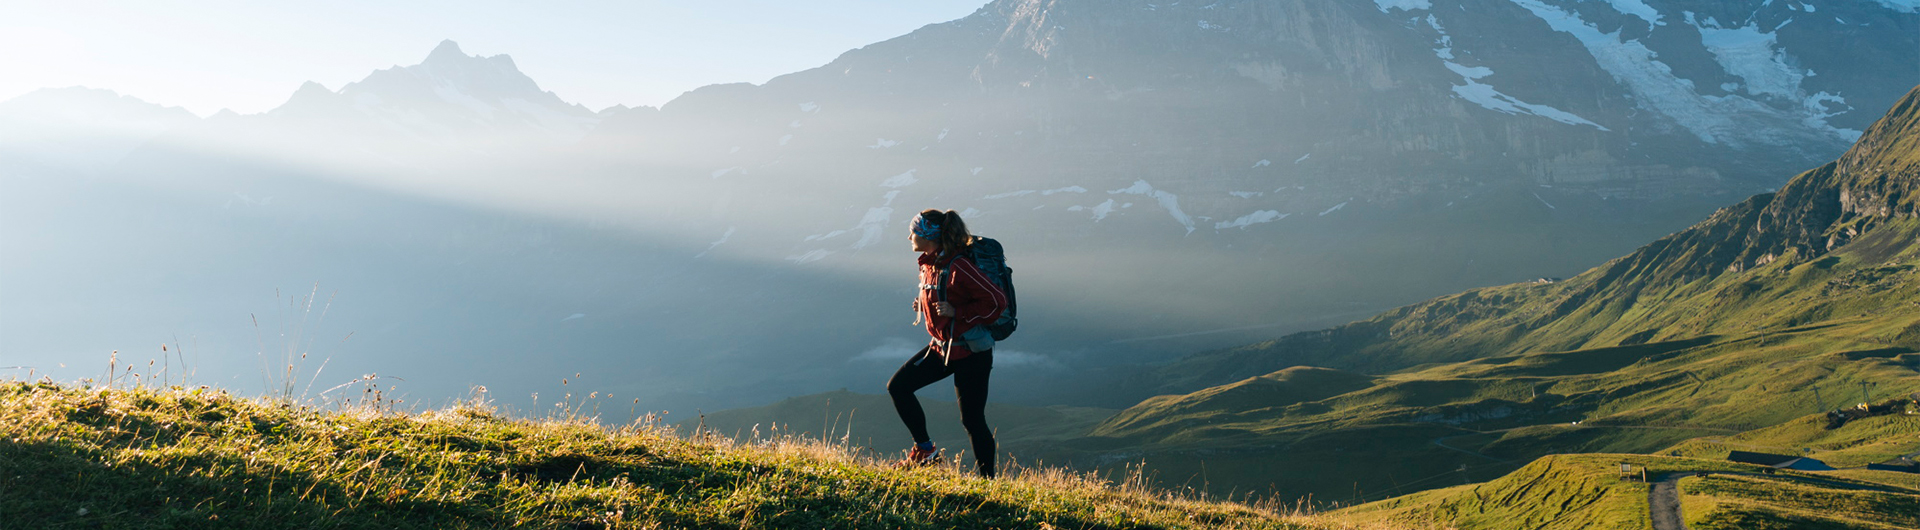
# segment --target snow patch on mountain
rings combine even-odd
[[[1194,220],[1181,210],[1178,203],[1178,196],[1172,193],[1156,189],[1144,180],[1137,180],[1133,185],[1122,189],[1109,191],[1108,194],[1126,194],[1147,196],[1154,199],[1178,222],[1184,227],[1189,235],[1195,230]]]
[[[1250,225],[1277,221],[1290,215],[1273,210],[1259,210],[1231,221],[1220,222],[1215,224],[1216,230],[1223,230],[1229,228],[1239,228],[1243,230]]]
[[[465,55],[453,41],[442,41],[421,64],[376,71],[361,81],[350,83],[336,93],[311,82],[302,86],[286,104],[268,113],[286,116],[291,108],[309,117],[325,116],[338,120],[328,100],[344,102],[374,122],[432,144],[455,147],[470,138],[486,139],[503,133],[508,141],[556,141],[569,143],[581,140],[600,122],[602,116],[541,89],[518,69],[507,55],[484,57]]]
[[[1233,191],[1228,193],[1229,195],[1245,199],[1249,199],[1265,195],[1265,192],[1251,191]]]
[[[1585,125],[1594,127],[1602,131],[1610,131],[1610,129],[1565,111],[1548,106],[1528,103],[1500,92],[1491,86],[1477,82],[1476,79],[1492,74],[1492,70],[1485,67],[1468,68],[1447,60],[1444,64],[1451,70],[1463,76],[1466,85],[1453,85],[1452,90],[1457,96],[1488,109],[1509,114],[1529,114],[1539,116],[1570,125]]]
[[[1067,186],[1067,187],[1045,190],[1020,190],[989,195],[982,198],[987,199],[998,199],[1021,196],[1038,193],[1044,196],[1048,196],[1060,193],[1087,193],[1086,189],[1079,186]]]
[[[1384,13],[1395,9],[1404,11],[1423,10],[1429,10],[1433,7],[1430,0],[1374,0],[1379,10]]]
[[[804,242],[825,241],[850,233],[859,233],[861,237],[847,248],[854,250],[863,249],[879,242],[891,220],[891,215],[894,211],[890,204],[901,194],[901,190],[891,190],[882,195],[883,205],[869,208],[858,223],[850,229],[835,230],[825,234],[810,235],[803,238]],[[818,260],[833,253],[830,251],[816,250],[807,253],[785,258],[801,263]]]
[[[1066,211],[1075,212],[1090,211],[1092,216],[1092,221],[1098,222],[1102,220],[1115,210],[1115,201],[1110,198],[1100,204],[1090,207],[1075,205],[1068,207]]]
[[[1695,24],[1701,34],[1702,45],[1711,52],[1727,73],[1739,77],[1745,81],[1746,92],[1751,95],[1768,95],[1786,99],[1796,99],[1806,73],[1791,65],[1785,50],[1777,50],[1777,33],[1760,30],[1756,23],[1734,28],[1720,28],[1710,20]]]
[[[1093,220],[1097,222],[1108,216],[1114,209],[1115,200],[1109,199],[1092,208],[1093,216]]]
[[[806,236],[803,240],[808,242],[833,238],[848,232],[847,230],[836,230],[823,234],[818,234]]]
[[[1905,13],[1915,13],[1920,12],[1920,0],[1875,0],[1880,4],[1889,9]]]
[[[786,260],[795,262],[797,264],[803,264],[823,259],[828,256],[834,254],[834,252],[820,249],[815,249],[808,252],[796,255],[786,256]]]
[[[856,250],[876,244],[882,239],[885,229],[890,223],[893,210],[890,205],[901,192],[897,190],[884,194],[884,205],[870,208],[856,228],[861,231],[861,238],[849,247]]]
[[[1641,0],[1608,0],[1609,4],[1617,11],[1621,13],[1641,18],[1651,25],[1659,26],[1664,25],[1661,14],[1654,8]]]
[[[1427,25],[1439,34],[1434,51],[1446,68],[1461,76],[1466,85],[1452,85],[1452,91],[1459,97],[1487,109],[1508,114],[1528,114],[1542,117],[1570,125],[1585,125],[1594,127],[1602,131],[1611,131],[1605,127],[1568,112],[1549,106],[1525,102],[1501,92],[1490,85],[1476,81],[1494,74],[1493,70],[1484,66],[1468,67],[1456,62],[1451,46],[1452,42],[1435,15],[1429,14],[1425,19]]]
[[[1267,159],[1261,159],[1254,164],[1251,168],[1256,168],[1263,167],[1271,165],[1271,161]]]
[[[1319,213],[1318,216],[1325,216],[1343,208],[1351,202],[1350,200],[1335,205]]]
[[[876,140],[875,144],[866,147],[872,149],[889,148],[901,144],[901,141],[889,140],[882,138]]]
[[[718,240],[712,242],[707,250],[702,252],[695,256],[696,259],[707,255],[722,244],[726,243],[729,239],[736,231],[736,227],[729,227],[721,236]]]
[[[1825,118],[1832,115],[1819,109],[1798,108],[1791,111],[1777,109],[1738,95],[1707,96],[1696,93],[1692,81],[1677,77],[1669,66],[1655,59],[1656,54],[1638,39],[1623,39],[1619,30],[1607,33],[1586,22],[1576,13],[1535,0],[1509,0],[1547,23],[1554,30],[1571,35],[1585,47],[1600,66],[1632,93],[1638,106],[1666,116],[1705,142],[1740,147],[1753,143],[1782,146],[1802,144],[1805,132],[1814,132],[1850,140],[1858,137],[1858,131],[1837,129],[1826,123]],[[1799,123],[1812,131],[1795,131],[1779,127],[1784,123]]]
[[[894,188],[899,188],[911,185],[917,182],[918,178],[914,176],[915,170],[910,169],[904,173],[890,177],[880,183],[881,187]]]

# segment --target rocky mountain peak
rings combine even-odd
[[[1897,217],[1920,217],[1920,127],[1920,87],[1913,88],[1891,111],[1866,130],[1859,141],[1837,160],[1798,175],[1775,193],[1761,195],[1724,209],[1692,229],[1676,234],[1602,267],[1620,272],[1607,278],[1655,277],[1688,279],[1764,266],[1789,256],[1796,262],[1810,261],[1868,236],[1874,229]],[[1609,282],[1600,282],[1596,287],[1605,288]]]
[[[389,131],[409,139],[450,146],[482,138],[488,144],[505,145],[521,140],[572,142],[582,137],[600,120],[592,110],[563,100],[556,94],[542,90],[534,80],[519,71],[512,59],[505,54],[488,57],[468,55],[452,40],[443,40],[419,64],[381,69],[334,92],[311,81],[299,88],[286,104],[269,113],[310,124],[316,130]]]
[[[423,63],[450,62],[460,61],[470,58],[461,49],[457,43],[449,38],[440,42],[428,55]]]

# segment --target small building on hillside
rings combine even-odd
[[[1836,469],[1821,461],[1806,457],[1739,451],[1732,451],[1727,458],[1729,461],[1770,467],[1778,469],[1789,469],[1807,471],[1822,471]]]

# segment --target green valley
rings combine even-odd
[[[1094,423],[1085,422],[1099,411],[1082,409],[1076,419],[1034,422],[1006,409],[1011,436],[1002,448],[1017,459],[1055,461],[1116,475],[1142,465],[1162,486],[1228,495],[1265,495],[1323,506],[1353,506],[1350,515],[1415,514],[1467,528],[1500,528],[1483,521],[1532,518],[1572,528],[1597,527],[1581,521],[1645,528],[1647,486],[1600,475],[1624,458],[1659,474],[1720,473],[1676,480],[1689,521],[1706,528],[1783,521],[1908,526],[1900,513],[1873,508],[1914,493],[1908,474],[1860,469],[1775,475],[1723,460],[1734,450],[1816,458],[1841,468],[1908,463],[1920,446],[1910,394],[1920,390],[1920,117],[1920,89],[1914,90],[1837,161],[1803,173],[1778,190],[1722,209],[1706,220],[1572,278],[1476,289],[1393,310],[1359,322],[1240,347],[1195,354],[1130,379],[1125,386],[1160,394]],[[1828,429],[1825,412],[1883,401],[1901,410]],[[1802,513],[1822,495],[1860,509],[1850,515]],[[877,428],[891,429],[883,397],[868,397]],[[754,421],[796,421],[760,408]],[[1538,512],[1547,505],[1583,507],[1562,513]],[[1640,514],[1640,522],[1619,522],[1622,513]]]

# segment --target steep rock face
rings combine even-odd
[[[648,122],[660,130],[642,137],[675,148],[689,143],[661,138],[677,127],[786,125],[800,103],[811,101],[836,113],[856,113],[866,129],[959,130],[958,123],[1006,135],[1019,131],[1024,149],[991,146],[997,155],[1043,152],[1066,160],[1007,160],[1037,172],[1140,176],[1185,173],[1195,189],[1217,181],[1304,186],[1323,198],[1354,194],[1382,198],[1475,184],[1542,184],[1631,198],[1773,187],[1777,174],[1817,164],[1841,151],[1873,117],[1852,107],[1881,108],[1920,77],[1920,67],[1894,59],[1915,50],[1919,16],[1873,4],[1821,7],[1792,3],[1752,6],[1737,2],[1546,2],[1534,0],[1473,0],[1399,3],[1311,0],[1173,3],[1024,0],[995,2],[969,17],[851,52],[825,67],[773,80],[766,85],[697,91],[662,110],[682,119]],[[628,134],[649,127],[624,122]]]
[[[1786,2],[1439,0],[1438,1],[1248,0],[1247,2],[996,1],[963,18],[849,52],[821,67],[758,85],[703,87],[652,111],[611,116],[586,140],[620,178],[704,183],[699,203],[726,205],[687,222],[714,236],[742,226],[731,241],[763,248],[799,265],[855,266],[903,209],[939,206],[991,217],[998,234],[1057,249],[1141,247],[1176,256],[1223,255],[1186,268],[1220,271],[1219,283],[1270,285],[1264,302],[1214,302],[1222,315],[1259,315],[1219,326],[1299,320],[1255,306],[1333,306],[1369,310],[1479,284],[1568,275],[1684,226],[1734,199],[1779,187],[1787,176],[1830,160],[1920,77],[1920,65],[1900,59],[1920,45],[1920,15],[1872,3],[1825,6]],[[1207,307],[1210,302],[1247,292],[1193,281],[1175,286]],[[778,212],[793,223],[757,227],[737,212]],[[1166,277],[1172,263],[1132,275]],[[1656,213],[1649,201],[1687,204]]]

